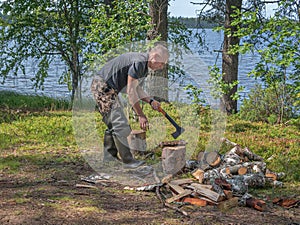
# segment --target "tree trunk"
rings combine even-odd
[[[166,43],[168,38],[167,24],[168,24],[167,16],[168,6],[168,0],[152,0],[150,3],[150,11],[151,21],[153,28],[148,31],[147,38],[149,40],[153,40],[159,37],[159,41]],[[168,101],[168,79],[167,67],[162,71],[156,72],[150,71],[148,75],[148,80],[145,86],[147,93],[155,98],[160,101]]]
[[[229,54],[228,52],[231,46],[234,45],[239,44],[240,39],[232,35],[237,31],[237,27],[231,25],[232,19],[232,15],[235,9],[233,7],[237,9],[241,10],[242,0],[226,0],[225,26],[224,24],[225,30],[230,29],[230,35],[224,31],[224,42],[222,58],[222,70],[223,76],[222,78],[224,83],[229,84],[238,80],[238,53],[234,54]],[[237,112],[237,101],[232,99],[232,95],[234,95],[237,91],[237,86],[235,86],[225,94],[223,94],[221,103],[225,111],[229,114]]]

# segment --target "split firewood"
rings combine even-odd
[[[190,178],[183,178],[185,179],[181,179],[173,180],[169,181],[170,184],[179,185],[190,184],[194,182],[195,182],[195,180]]]
[[[200,184],[202,184],[204,179],[204,171],[202,169],[198,169],[191,174],[198,180]]]
[[[202,184],[195,183],[191,183],[188,187],[187,185],[187,188],[191,188],[192,189],[197,188],[202,189],[200,188],[205,188],[211,190],[212,190],[213,186],[212,188],[212,185]]]
[[[267,173],[266,172],[265,177],[274,181],[277,180],[277,175],[274,173]]]
[[[162,178],[161,182],[162,184],[166,184],[170,182],[172,180],[173,176],[172,174],[170,174],[166,175],[166,176]]]
[[[176,193],[176,194],[180,194],[185,192],[185,189],[178,185],[169,183],[168,186],[169,184],[170,189]]]
[[[217,202],[221,200],[221,195],[218,193],[214,191],[210,190],[206,188],[196,187],[191,186],[195,192],[205,197],[210,199],[215,202]]]
[[[166,203],[171,203],[182,198],[191,194],[193,192],[190,190],[185,190],[185,191],[179,194],[174,196],[167,199],[166,198]]]

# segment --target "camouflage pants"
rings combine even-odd
[[[91,90],[98,107],[98,109],[102,116],[104,116],[108,114],[113,108],[120,107],[120,105],[117,92],[112,88],[108,86],[106,82],[103,79],[99,78],[95,78],[97,79],[93,79],[91,86]]]
[[[98,109],[101,114],[103,118],[103,121],[107,126],[110,131],[116,135],[122,137],[126,137],[130,134],[131,130],[127,118],[124,113],[122,105],[119,99],[117,91],[107,85],[107,84],[103,79],[99,78],[94,78],[91,85],[91,90],[98,107]]]

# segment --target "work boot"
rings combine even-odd
[[[107,129],[104,134],[104,146],[103,153],[104,151],[103,161],[106,162],[112,161],[119,160],[118,155],[118,151],[115,145],[113,137],[111,132]]]
[[[124,164],[124,168],[133,169],[138,167],[144,164],[146,162],[134,159],[130,150],[128,143],[127,138],[123,137],[118,137],[115,135],[113,135],[113,140],[114,138],[115,145]]]

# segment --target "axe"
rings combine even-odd
[[[176,131],[170,135],[174,136],[172,137],[175,139],[179,136],[185,131],[184,128],[180,127],[165,111],[160,107],[158,109],[159,113],[160,112],[165,116],[176,129]]]

